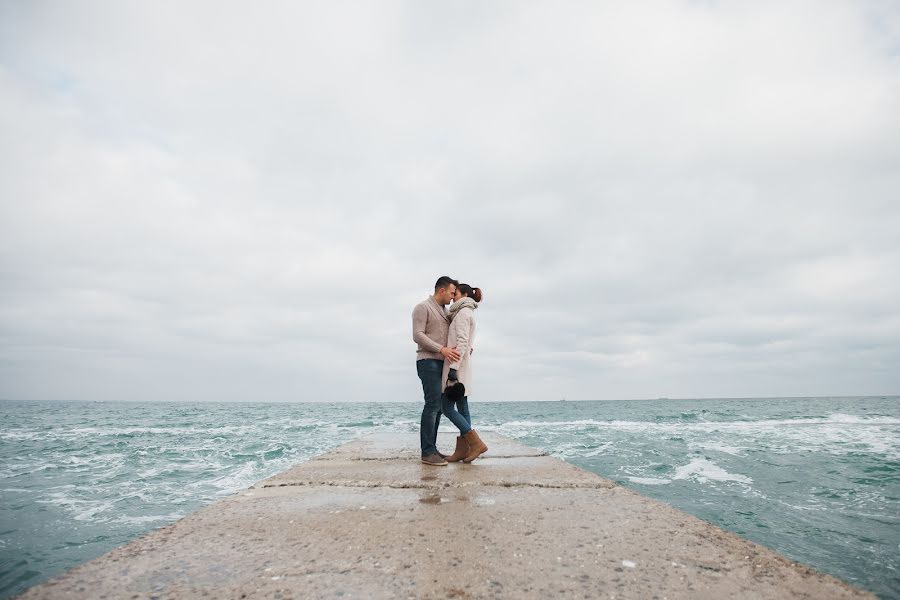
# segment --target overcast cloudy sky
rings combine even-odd
[[[474,367],[479,400],[900,394],[900,4],[891,1],[427,2],[2,2],[0,12],[0,397],[12,399],[326,401],[421,401],[410,324],[411,307],[429,294],[436,276],[448,274],[484,289]]]

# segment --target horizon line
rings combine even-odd
[[[80,403],[125,403],[134,404],[138,403],[167,404],[213,404],[217,403],[234,404],[341,404],[419,404],[422,400],[332,400],[328,401],[308,400],[145,400],[57,399],[30,399],[0,398],[0,402]],[[640,402],[696,400],[700,401],[711,400],[763,400],[832,399],[885,399],[900,396],[900,394],[863,394],[859,395],[803,395],[777,396],[695,397],[617,398],[595,399],[574,399],[564,398],[553,400],[484,400],[479,403],[492,403],[595,402]]]

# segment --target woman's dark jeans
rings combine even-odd
[[[459,430],[461,435],[467,434],[471,429],[471,420],[466,395],[454,403],[443,393],[441,397],[442,405],[442,412]]]
[[[425,403],[423,409],[420,426],[420,441],[422,456],[427,456],[438,452],[436,445],[438,428],[441,417],[441,392],[442,388],[441,379],[444,361],[436,359],[421,359],[416,362],[417,372],[422,384]]]

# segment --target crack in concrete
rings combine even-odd
[[[385,483],[366,481],[346,481],[307,480],[279,483],[273,483],[255,487],[252,489],[260,489],[284,487],[313,487],[317,486],[363,488],[421,489],[445,489],[481,486],[486,487],[521,488],[574,489],[612,489],[618,485],[614,482],[609,481],[570,483],[499,482],[430,482],[426,483],[410,482],[397,482]]]
[[[321,456],[313,459],[319,461],[395,461],[418,460],[420,456],[411,454],[409,455],[401,455],[381,457],[349,456]],[[482,458],[501,458],[505,459],[512,458],[530,458],[547,457],[551,455],[542,451],[541,453],[523,454],[492,454],[483,456]]]

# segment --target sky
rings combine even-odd
[[[888,0],[817,1],[367,2],[0,1],[0,398],[153,401],[422,401],[411,331],[411,308],[430,294],[437,276],[448,275],[483,289],[473,361],[473,401],[864,395],[900,394],[900,4]]]

